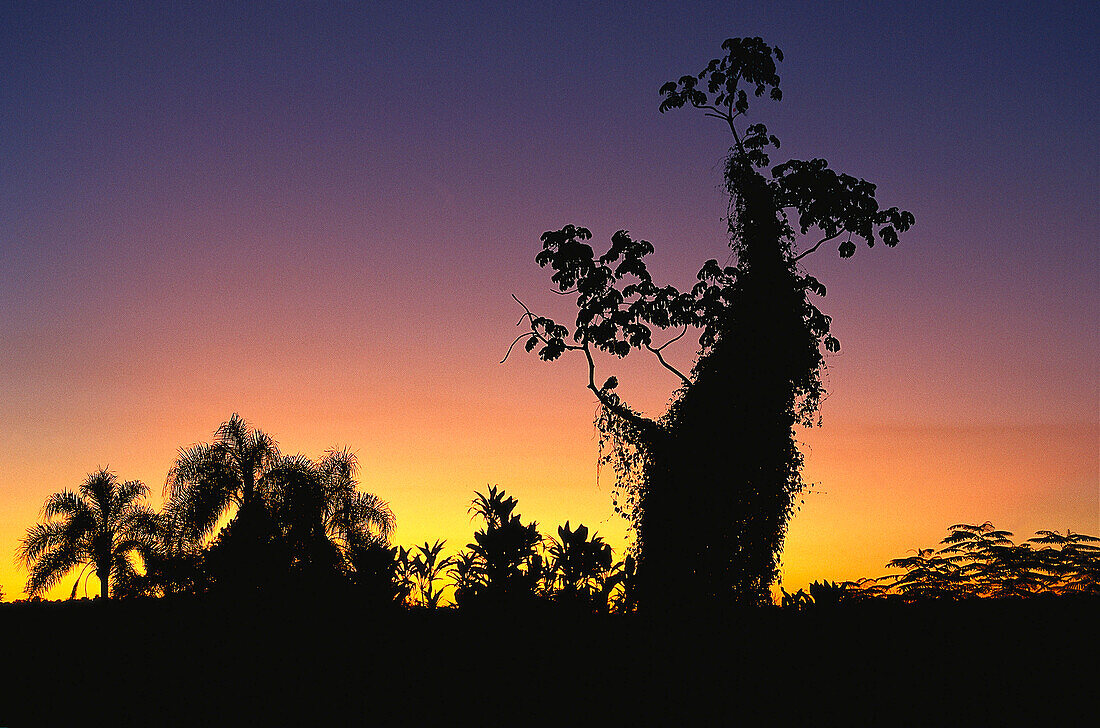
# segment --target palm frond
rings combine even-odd
[[[120,484],[113,490],[112,497],[112,511],[122,511],[130,507],[138,501],[146,497],[148,493],[148,487],[140,481],[135,480],[131,481],[126,481]]]
[[[73,517],[82,516],[93,517],[88,504],[82,496],[70,490],[63,490],[49,496],[45,502],[41,511],[44,519],[49,520],[59,517]]]
[[[65,538],[65,523],[47,523],[45,524],[36,524],[28,529],[25,536],[20,540],[16,553],[16,562],[28,568],[44,553],[50,549],[58,547]]]
[[[91,560],[90,554],[81,553],[69,544],[63,544],[44,552],[31,564],[27,583],[25,589],[28,596],[37,596],[57,585],[72,569]]]

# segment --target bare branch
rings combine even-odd
[[[584,344],[576,345],[564,345],[565,349],[583,351],[588,364],[588,387],[595,395],[600,403],[615,414],[642,430],[649,431],[654,427],[654,423],[650,420],[633,412],[627,407],[611,397],[603,390],[596,386],[595,379],[595,363],[587,340]],[[534,336],[544,343],[550,343],[534,329],[535,316],[530,310],[515,294],[511,294],[512,298],[525,310],[524,317],[530,321],[532,328],[532,332],[523,334],[513,341],[509,348],[509,352],[519,340],[526,336]]]
[[[654,354],[662,366],[673,373],[686,385],[690,386],[692,383],[690,379],[681,372],[666,361],[661,353],[663,349],[685,336],[689,327],[685,325],[683,330],[676,336],[660,346],[655,348],[648,344],[645,345],[648,350]]]
[[[516,344],[522,339],[532,337],[538,337],[538,334],[531,332],[527,332],[518,336],[509,346],[505,356],[500,362],[500,364],[504,364]]]
[[[692,385],[692,381],[681,372],[666,361],[661,353],[660,349],[656,349],[646,344],[646,348],[654,354],[662,366],[676,375],[686,385]]]
[[[822,244],[838,237],[845,232],[843,229],[835,233],[822,239],[810,248],[791,259],[792,263],[796,262],[816,251]]]
[[[533,314],[527,306],[513,293],[511,296],[525,311],[524,317],[528,318],[533,322],[534,318],[535,318]],[[523,318],[521,317],[521,323]]]
[[[685,324],[683,329],[680,334],[679,334],[661,346],[656,348],[656,351],[660,351],[673,343],[674,343],[685,336],[688,330],[689,326]]]
[[[592,391],[603,406],[619,417],[629,422],[635,427],[642,431],[649,432],[655,425],[651,420],[635,413],[619,401],[617,397],[613,399],[609,394],[595,385],[595,365],[590,348],[586,344],[580,348],[584,353],[588,362],[589,374],[588,388]]]

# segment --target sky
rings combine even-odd
[[[572,222],[592,229],[598,249],[620,228],[655,244],[650,269],[658,280],[689,287],[703,260],[728,257],[722,165],[730,139],[719,124],[687,110],[658,114],[662,83],[702,69],[729,36],[759,36],[783,49],[782,103],[760,102],[750,113],[784,141],[775,159],[818,157],[877,184],[879,201],[913,211],[917,223],[896,248],[861,249],[849,260],[823,248],[805,264],[829,289],[821,304],[844,348],[828,357],[821,427],[800,431],[810,488],[790,526],[783,562],[783,585],[883,575],[887,560],[938,543],[951,523],[991,521],[1025,539],[1041,527],[1100,533],[1100,435],[1097,84],[1098,12],[1087,3],[877,3],[681,2],[661,3],[34,3],[0,8],[0,584],[9,600],[20,597],[25,576],[10,557],[47,496],[102,466],[150,485],[155,506],[178,448],[207,440],[233,411],[276,438],[284,450],[312,456],[348,445],[361,460],[361,486],[391,503],[402,545],[445,537],[450,551],[473,540],[468,501],[491,483],[518,497],[518,511],[553,535],[558,524],[583,522],[622,550],[626,524],[611,511],[609,473],[600,472],[584,361],[502,355],[518,331],[514,293],[536,310],[569,320],[571,302],[550,294],[549,275],[534,263],[541,233]],[[599,361],[598,377],[617,374],[624,399],[651,415],[660,415],[676,382],[670,373],[638,357]],[[695,351],[685,341],[670,357],[689,368]]]

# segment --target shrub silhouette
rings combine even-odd
[[[568,520],[565,525],[558,528],[558,539],[554,540],[549,549],[551,574],[557,583],[556,599],[560,602],[582,605],[593,611],[606,612],[608,607],[608,595],[605,585],[612,577],[612,566],[613,560],[611,547],[595,534],[589,540],[589,531],[583,524],[571,531]]]
[[[468,512],[481,519],[485,526],[474,534],[474,542],[467,545],[470,556],[458,559],[457,568],[463,570],[463,581],[456,590],[461,604],[476,600],[482,603],[496,605],[529,602],[534,596],[536,588],[543,577],[543,561],[535,547],[542,541],[535,522],[524,525],[519,514],[513,513],[518,501],[491,485],[486,493],[476,492]]]
[[[429,609],[436,609],[448,585],[436,586],[436,582],[442,579],[447,571],[454,563],[454,557],[440,557],[446,541],[437,540],[432,544],[425,543],[416,547],[417,551],[411,562],[411,573],[415,581],[417,594],[419,595],[419,604]]]

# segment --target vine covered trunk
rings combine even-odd
[[[638,570],[645,601],[652,603],[726,603],[757,604],[766,602],[777,571],[777,560],[795,496],[801,488],[801,457],[794,439],[794,425],[802,419],[800,404],[819,395],[818,371],[821,361],[817,337],[808,322],[806,293],[791,259],[789,232],[764,177],[732,156],[726,178],[735,202],[730,227],[739,273],[732,301],[719,326],[715,343],[702,352],[691,375],[692,386],[682,388],[661,423],[662,435],[649,444],[645,483],[639,498],[638,532],[642,557]]]

